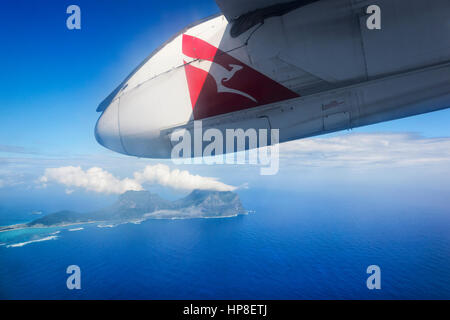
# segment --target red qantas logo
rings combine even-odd
[[[198,38],[184,34],[182,41],[182,51],[185,56],[201,60],[201,67],[196,67],[184,61],[187,80],[195,120],[245,109],[293,98],[299,97],[299,95],[238,60],[217,48]]]

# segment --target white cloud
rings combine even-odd
[[[40,182],[45,185],[49,182],[56,182],[64,185],[69,189],[65,190],[70,193],[73,187],[82,188],[91,191],[110,194],[120,194],[130,190],[138,191],[143,190],[142,186],[134,180],[127,178],[121,180],[115,177],[109,172],[98,167],[93,167],[85,171],[81,167],[67,166],[68,167],[52,168],[45,169],[45,174],[40,178]]]
[[[134,175],[135,181],[142,183],[153,183],[176,189],[190,190],[197,189],[210,190],[225,191],[232,191],[236,189],[236,187],[224,184],[216,178],[202,176],[190,174],[187,170],[180,170],[176,169],[172,170],[166,165],[158,164],[153,166],[149,165],[145,167],[143,171],[133,173]]]
[[[113,194],[120,194],[130,190],[139,191],[144,189],[142,184],[156,184],[175,189],[184,190],[191,190],[195,189],[225,191],[231,191],[237,188],[223,183],[216,178],[194,175],[185,170],[171,169],[166,165],[160,164],[155,165],[148,165],[141,171],[137,171],[133,174],[134,178],[128,178],[120,179],[103,169],[96,166],[85,171],[80,167],[69,166],[56,168],[49,168],[45,170],[45,174],[39,180],[41,184],[45,186],[52,181],[67,186],[66,193],[71,194],[75,188],[79,188],[100,193]]]
[[[286,143],[281,145],[280,150],[280,157],[286,159],[290,162],[295,161],[296,165],[317,166],[344,166],[349,167],[380,166],[399,167],[420,165],[438,163],[449,165],[450,159],[450,138],[426,138],[415,134],[405,133],[371,133],[369,134],[350,134],[333,137],[304,139]]]

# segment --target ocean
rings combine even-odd
[[[0,233],[0,299],[450,299],[450,217],[443,207],[407,206],[369,199],[293,192],[276,192],[265,190],[243,190],[239,192],[245,208],[255,211],[238,217],[219,219],[164,220],[148,220],[138,224],[127,224],[100,227],[96,224],[59,228],[18,230]],[[366,270],[369,265],[378,265],[381,270],[381,290],[369,290],[366,285],[367,276]],[[68,290],[66,268],[70,265],[78,265],[81,270],[81,290]]]

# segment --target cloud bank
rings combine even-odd
[[[207,190],[228,191],[232,191],[236,189],[236,187],[225,184],[219,181],[216,178],[199,176],[190,174],[187,170],[180,170],[176,169],[172,170],[166,165],[160,164],[152,166],[146,166],[143,171],[134,172],[134,180],[140,183],[147,183],[158,184],[166,187],[170,187],[175,189],[188,190],[198,189]]]
[[[225,184],[212,177],[205,177],[192,174],[185,170],[171,169],[166,165],[160,164],[155,165],[148,165],[143,170],[134,172],[133,178],[128,178],[120,179],[102,168],[97,167],[93,167],[85,171],[80,167],[69,166],[56,168],[50,168],[46,169],[44,174],[39,180],[43,187],[52,182],[62,184],[67,188],[65,193],[72,193],[74,188],[79,188],[100,193],[111,194],[121,194],[127,191],[139,191],[144,190],[143,184],[155,184],[179,190],[191,190],[195,189],[223,191],[234,191],[236,187]]]
[[[450,138],[426,138],[416,134],[406,133],[357,133],[332,137],[304,139],[282,144],[280,148],[280,157],[290,163],[294,162],[298,165],[332,167],[365,167],[369,166],[400,167],[434,164],[442,164],[447,166],[450,162]]]
[[[93,167],[85,171],[81,167],[67,166],[68,167],[50,168],[46,169],[44,175],[40,178],[40,182],[45,185],[50,182],[55,182],[62,184],[68,188],[65,192],[70,193],[74,191],[70,188],[79,188],[100,193],[113,194],[120,194],[130,190],[137,191],[143,190],[143,186],[131,179],[127,178],[120,180],[107,171],[98,167]]]
[[[312,172],[314,168],[323,169],[330,168],[336,172],[346,172],[339,169],[363,170],[395,168],[409,168],[409,170],[437,170],[441,172],[448,172],[450,165],[450,137],[434,138],[429,138],[410,133],[351,133],[327,137],[321,137],[298,140],[280,144],[280,166],[282,170],[292,176],[298,175],[298,169],[305,170]],[[147,165],[144,169],[135,171],[129,178],[121,179],[100,167],[94,167],[84,171],[81,167],[65,166],[49,169],[41,168],[46,171],[40,180],[40,184],[57,183],[66,186],[66,192],[70,193],[79,188],[86,190],[109,194],[119,194],[129,190],[143,190],[145,184],[159,185],[180,190],[191,190],[196,189],[226,191],[231,191],[238,188],[223,183],[216,178],[195,175],[185,170],[173,169],[165,164]],[[258,174],[251,171],[246,171],[247,166],[243,165],[228,172],[233,175],[237,174],[248,180]],[[0,171],[0,188],[11,185],[11,180]],[[143,168],[143,162],[132,164]],[[89,162],[85,162],[82,167],[89,167]],[[114,163],[109,167],[117,167],[118,163]],[[244,176],[250,172],[251,176]]]

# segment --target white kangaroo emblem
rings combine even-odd
[[[232,68],[232,70],[228,70],[219,64],[215,62],[206,60],[199,60],[192,62],[193,66],[209,73],[214,79],[216,83],[218,89],[218,93],[222,92],[226,92],[240,95],[245,97],[255,102],[258,102],[255,98],[244,92],[227,87],[222,83],[228,81],[233,78],[234,75],[244,67],[238,65],[232,64],[228,65]]]

